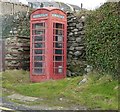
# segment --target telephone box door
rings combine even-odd
[[[32,75],[35,76],[43,75],[42,79],[43,78],[46,78],[47,77],[46,72],[46,63],[45,59],[46,61],[45,57],[46,53],[46,48],[45,50],[46,46],[46,42],[45,44],[46,40],[46,21],[35,21],[37,22],[33,22],[31,26],[32,27],[32,31],[30,32],[32,32],[31,36],[32,34],[32,38],[31,42],[32,41],[31,45],[32,51],[31,55],[32,59],[31,58],[32,64],[31,62],[32,66],[31,64],[32,69],[31,67],[32,71]],[[41,77],[38,77],[39,81],[40,80],[39,78]]]
[[[65,34],[64,30],[65,32],[65,27],[64,23],[54,22],[53,23],[53,73],[55,78],[57,78],[64,77],[66,70],[65,72],[66,62],[65,64],[66,60],[65,61],[66,57],[66,51],[65,53],[66,48],[65,44],[65,40],[64,36],[65,38]]]

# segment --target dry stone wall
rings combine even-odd
[[[30,52],[30,39],[29,37],[21,36],[10,36],[10,37],[6,39],[5,44],[6,48],[5,49],[6,54],[5,52],[5,63],[6,69],[21,69],[28,70],[29,68]]]
[[[68,29],[67,34],[67,70],[68,68],[67,73],[67,75],[70,76],[77,76],[82,74],[86,71],[84,71],[85,65],[85,48],[84,41],[85,37],[84,24],[85,21],[83,16],[79,17],[79,18],[72,13],[67,13],[68,28],[66,29]]]

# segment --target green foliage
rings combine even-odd
[[[95,11],[94,11],[87,17],[86,22],[86,47],[87,45],[86,51],[87,59],[88,63],[94,67],[94,69],[96,69],[99,71],[105,72],[113,75],[114,76],[118,76],[118,67],[119,53],[120,27],[119,14],[118,16],[119,10],[119,3],[105,3],[105,4]]]

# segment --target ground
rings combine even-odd
[[[89,74],[85,76],[87,77],[81,76],[80,76],[72,78],[66,78],[61,80],[53,81],[55,80],[46,81],[48,82],[34,83],[30,82],[29,77],[29,73],[28,71],[16,70],[11,70],[1,73],[2,79],[2,87],[3,93],[1,96],[3,99],[3,106],[9,105],[9,103],[13,105],[8,108],[12,107],[20,108],[26,109],[45,110],[86,110],[90,109],[105,110],[118,110],[118,81],[114,79],[109,75],[105,75],[103,76],[94,72],[93,72]],[[86,81],[83,80],[85,79]]]

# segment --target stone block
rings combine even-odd
[[[82,41],[81,37],[77,37],[79,38],[76,38],[76,42],[80,43]]]
[[[84,46],[80,47],[75,47],[75,49],[80,51],[84,49]]]
[[[74,53],[75,56],[80,56],[81,54],[81,52],[79,51],[77,51],[75,52]]]
[[[74,47],[72,46],[68,49],[72,51],[74,50]]]

